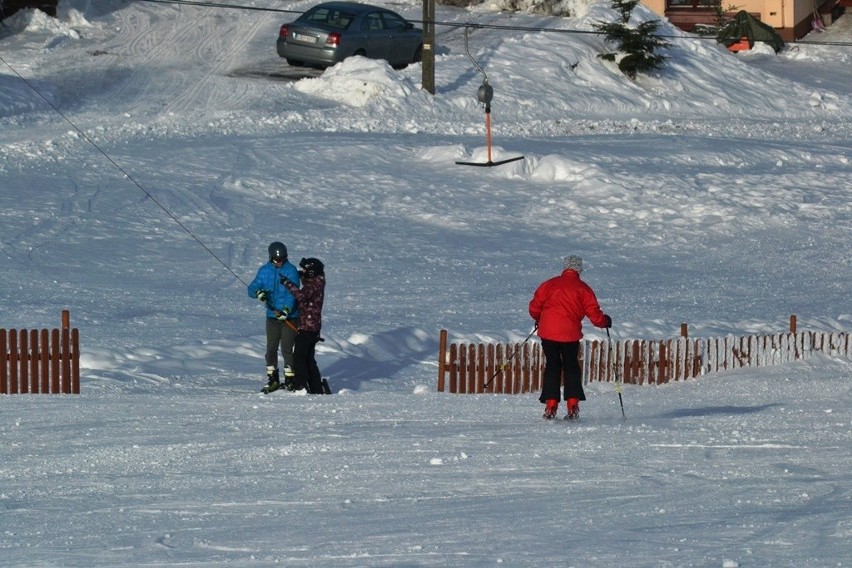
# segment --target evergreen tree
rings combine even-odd
[[[617,51],[599,54],[602,59],[615,62],[623,73],[632,79],[639,73],[645,73],[661,67],[666,57],[655,53],[656,50],[663,49],[671,46],[668,42],[656,35],[659,25],[659,20],[644,21],[635,27],[628,27],[631,13],[640,0],[612,0],[612,8],[621,15],[619,21],[608,23],[598,23],[593,27],[604,34],[607,42],[618,44]]]

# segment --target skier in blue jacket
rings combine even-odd
[[[267,375],[267,385],[263,388],[263,392],[272,392],[281,386],[278,365],[278,353],[279,345],[285,364],[284,373],[285,377],[284,384],[285,388],[293,389],[293,351],[299,315],[295,297],[282,283],[282,279],[293,282],[299,283],[299,273],[296,267],[287,261],[287,247],[283,243],[275,241],[268,246],[269,261],[259,268],[254,279],[248,286],[247,291],[250,298],[257,299],[266,306],[266,349],[265,356]]]

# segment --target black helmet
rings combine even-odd
[[[299,264],[300,270],[305,278],[314,278],[318,276],[324,275],[324,266],[322,262],[315,258],[302,258]]]
[[[286,246],[282,243],[277,241],[270,244],[268,248],[268,253],[271,260],[281,260],[285,262],[287,261],[287,250]]]

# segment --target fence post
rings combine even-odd
[[[685,338],[688,337],[688,327],[687,323],[682,323],[681,326],[681,337]]]
[[[40,392],[39,360],[40,346],[38,341],[39,335],[38,330],[32,329],[34,330],[30,330],[30,350],[29,363],[30,369],[29,373],[30,377],[30,392],[36,394]]]
[[[71,345],[73,356],[71,370],[71,394],[80,394],[80,369],[79,332],[76,328],[71,330]]]
[[[69,329],[66,327],[61,330],[61,376],[62,394],[71,394],[71,360],[70,337]]]
[[[438,392],[443,392],[445,387],[445,374],[447,338],[447,330],[441,329],[439,337],[439,350],[438,373]]]
[[[29,362],[28,331],[22,328],[19,332],[19,374],[18,393],[25,394],[29,394]]]
[[[40,390],[42,394],[47,394],[51,392],[50,388],[49,377],[50,362],[49,355],[49,333],[47,329],[40,329]]]
[[[533,374],[531,390],[533,392],[540,391],[542,386],[542,374],[541,351],[540,344],[534,343],[532,350],[532,364]]]
[[[450,367],[449,372],[449,393],[458,393],[458,369],[459,365],[458,356],[458,350],[457,345],[454,343],[449,346]]]
[[[18,361],[19,352],[18,341],[18,333],[16,329],[11,329],[9,336],[9,394],[19,394],[18,373],[19,366]]]
[[[795,334],[797,333],[797,316],[795,315],[791,315],[790,320],[790,333]]]
[[[486,361],[485,356],[485,345],[482,343],[477,344],[476,371],[476,375],[475,384],[473,392],[478,393],[484,392],[485,376],[485,365]]]
[[[7,379],[7,331],[4,329],[0,329],[0,394],[8,394]]]
[[[59,372],[60,367],[59,330],[55,328],[53,328],[50,333],[51,340],[50,344],[51,380],[51,388],[50,392],[57,395],[60,391]]]

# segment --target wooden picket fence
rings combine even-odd
[[[77,328],[70,329],[70,313],[66,309],[62,313],[62,329],[20,330],[0,329],[0,394],[80,394],[79,333]]]
[[[608,341],[582,340],[578,354],[585,383],[621,381],[630,384],[663,384],[736,368],[778,365],[822,353],[837,357],[852,357],[849,332],[797,332],[796,316],[792,316],[790,332],[775,334],[717,338],[688,338],[685,323],[681,329],[682,337],[660,340],[623,339]],[[447,330],[441,330],[439,344],[438,377],[437,391],[455,393],[492,393],[515,394],[540,391],[545,363],[540,343],[534,339],[525,343],[483,344],[447,343]]]

